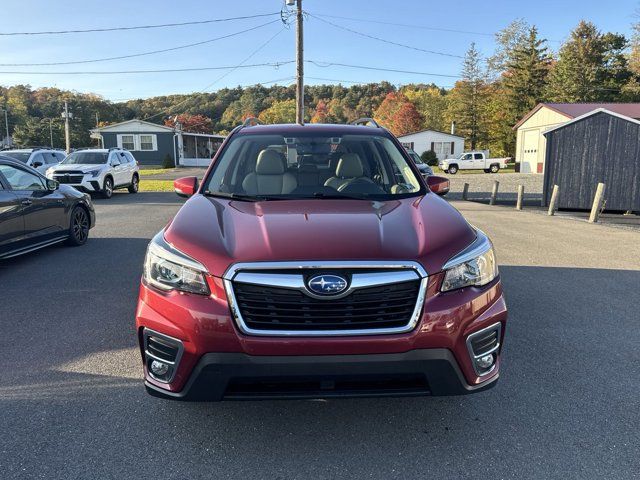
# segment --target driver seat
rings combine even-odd
[[[340,158],[337,165],[335,175],[327,180],[324,185],[333,188],[337,190],[356,180],[361,178],[368,179],[367,177],[364,177],[364,171],[361,159],[357,153],[344,153]]]
[[[290,173],[286,172],[286,163],[284,155],[280,152],[270,149],[265,149],[260,152],[257,159],[255,172],[248,174],[242,182],[242,186],[245,192],[250,195],[279,195],[291,193],[297,186],[297,182],[294,176]]]

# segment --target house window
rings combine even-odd
[[[125,149],[130,150],[135,150],[135,136],[133,135],[118,135],[118,146]]]
[[[140,151],[153,151],[157,150],[156,145],[156,135],[144,135],[144,134],[139,136],[140,144]]]
[[[441,154],[446,155],[450,154],[452,146],[452,142],[434,142],[434,152],[437,154]]]

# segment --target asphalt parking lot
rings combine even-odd
[[[491,235],[496,247],[510,312],[501,379],[495,389],[465,397],[301,401],[229,402],[210,404],[169,402],[147,396],[143,388],[133,323],[139,277],[147,242],[181,206],[181,199],[170,193],[117,194],[110,200],[95,200],[98,222],[86,247],[55,247],[0,263],[0,313],[2,365],[0,379],[0,470],[2,479],[257,478],[264,479],[351,478],[500,478],[628,479],[640,476],[640,249],[640,233],[469,202],[453,202],[469,220]]]

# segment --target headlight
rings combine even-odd
[[[469,286],[483,286],[495,279],[498,275],[498,268],[493,249],[490,241],[483,233],[477,230],[478,236],[471,246],[447,262],[445,266],[445,277],[443,281],[441,289],[443,292],[457,289]]]
[[[91,175],[92,177],[96,177],[100,175],[101,171],[101,169],[96,169],[98,170],[94,170],[86,172],[86,175]]]
[[[54,168],[52,167],[50,167],[50,168],[46,170],[45,175],[47,178],[52,179],[53,179]]]
[[[163,232],[159,232],[149,245],[145,261],[143,277],[147,283],[161,290],[168,291],[174,290],[203,295],[209,295],[210,293],[205,277],[206,267],[170,246],[163,238]]]

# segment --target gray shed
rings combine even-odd
[[[559,186],[558,208],[573,209],[591,209],[598,182],[606,183],[605,200],[605,209],[613,211],[640,211],[640,121],[600,108],[544,132],[546,139],[546,165],[544,173],[543,198],[548,206],[554,184]]]

